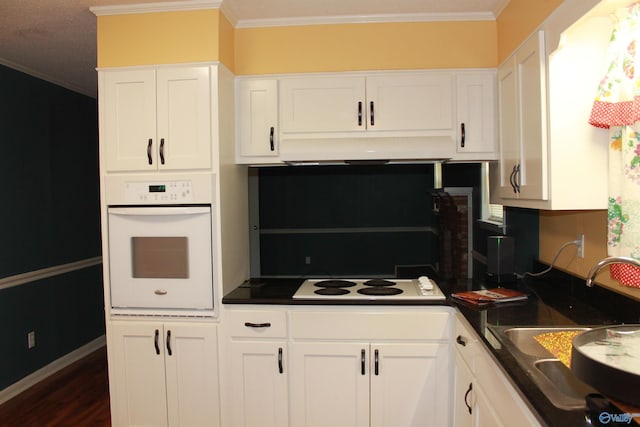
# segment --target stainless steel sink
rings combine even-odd
[[[596,391],[574,377],[570,369],[535,340],[534,336],[546,333],[566,331],[585,331],[591,329],[584,327],[490,327],[493,333],[503,346],[511,353],[553,405],[559,408],[569,410],[585,408],[585,396]]]

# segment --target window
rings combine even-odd
[[[482,215],[481,220],[485,222],[497,225],[501,227],[505,227],[504,220],[504,210],[502,204],[494,204],[490,202],[490,185],[489,162],[482,162]]]

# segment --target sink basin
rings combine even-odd
[[[583,332],[591,329],[586,327],[490,327],[493,333],[503,346],[513,355],[516,360],[527,372],[532,380],[555,407],[567,410],[585,409],[585,396],[596,391],[576,378],[572,371],[533,337],[537,335],[556,332],[573,331]]]
[[[586,331],[590,329],[585,327],[515,327],[504,329],[503,333],[513,344],[518,350],[527,355],[539,358],[548,358],[553,356],[550,352],[541,345],[534,337],[538,335],[552,332],[573,331]]]

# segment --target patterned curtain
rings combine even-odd
[[[638,63],[640,55],[636,55],[636,47],[640,47],[640,1],[616,12],[616,21],[607,53],[607,71],[600,83],[589,121],[592,126],[609,129],[608,214],[608,255],[613,256],[627,256],[640,260],[640,79],[635,70],[640,70]],[[626,264],[612,264],[610,268],[612,278],[624,285],[640,287],[640,269]]]

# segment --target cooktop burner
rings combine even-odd
[[[323,280],[315,283],[314,286],[326,288],[343,288],[356,286],[356,283],[351,281],[345,280]]]
[[[349,280],[326,278],[305,280],[294,295],[293,299],[322,299],[326,300],[357,299],[364,300],[395,299],[399,300],[444,299],[444,294],[432,280],[424,276],[417,279],[347,279]]]
[[[384,296],[401,294],[403,291],[402,289],[393,287],[385,287],[388,285],[383,285],[379,287],[371,287],[358,289],[357,292],[364,295]]]

